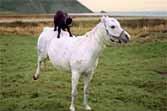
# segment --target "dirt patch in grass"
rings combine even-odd
[[[167,77],[167,71],[157,71],[157,73],[164,77]]]

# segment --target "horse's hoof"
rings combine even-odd
[[[33,79],[36,80],[40,77],[37,76],[36,78],[35,75],[33,75]]]
[[[85,109],[89,111],[92,110],[90,106],[88,105],[84,107],[86,108]]]
[[[70,106],[70,111],[75,111],[75,108],[72,106]]]

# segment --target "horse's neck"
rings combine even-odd
[[[103,23],[100,22],[100,23],[95,26],[91,31],[85,34],[85,37],[86,35],[88,40],[89,38],[89,45],[90,43],[93,48],[92,53],[94,53],[94,55],[98,57],[100,54],[104,46],[104,36],[106,36],[105,33],[106,35],[105,29]]]
[[[95,26],[91,31],[87,33],[87,35],[91,40],[92,42],[96,42],[97,43],[101,46],[103,47],[104,45],[104,36],[106,36],[106,32],[104,26],[104,24],[100,22],[100,23]]]

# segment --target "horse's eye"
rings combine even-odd
[[[111,29],[114,29],[115,28],[114,24],[112,27],[111,25]]]

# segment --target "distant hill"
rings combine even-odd
[[[58,10],[64,10],[65,12],[74,13],[87,13],[92,12],[91,10],[86,7],[76,0],[0,0],[0,12],[6,12],[23,13],[54,13]]]

